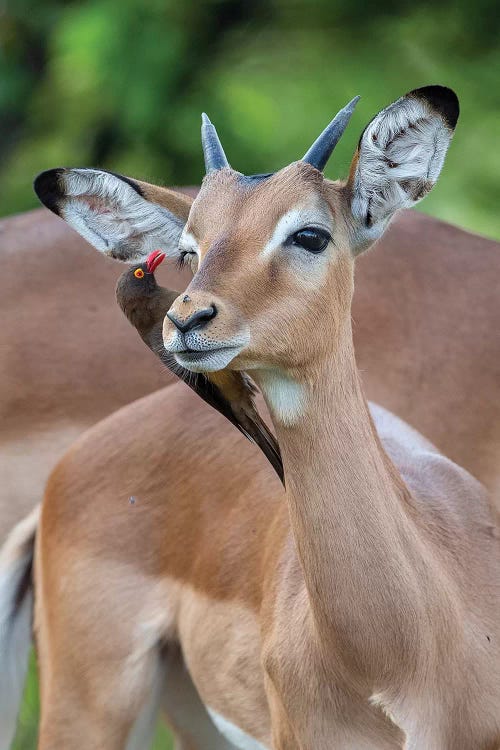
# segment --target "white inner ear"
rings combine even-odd
[[[354,177],[352,207],[352,213],[367,240],[372,240],[379,236],[396,210],[412,206],[426,195],[435,183],[439,175],[453,134],[444,121],[424,100],[413,97],[404,97],[380,112],[365,130],[360,143],[359,158]]]
[[[184,221],[163,207],[148,201],[140,195],[125,181],[111,174],[97,170],[87,169],[74,169],[66,171],[61,178],[65,195],[60,204],[60,213],[65,220],[89,242],[102,252],[127,262],[143,261],[153,249],[161,249],[169,255],[176,254],[180,236],[184,226]]]

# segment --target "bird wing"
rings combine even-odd
[[[284,472],[281,454],[277,440],[270,430],[253,405],[251,404],[252,408],[245,411],[245,415],[240,414],[237,418],[237,425],[240,430],[260,448],[275,470],[282,483],[284,484]]]
[[[220,371],[212,372],[207,376],[214,387],[219,390],[229,404],[236,420],[235,424],[246,436],[260,448],[274,468],[280,479],[284,484],[284,476],[282,460],[278,442],[260,415],[255,406],[254,397],[257,392],[257,388],[251,379],[245,372],[235,371],[225,369]]]
[[[158,322],[143,339],[152,351],[156,354],[166,367],[184,382],[207,403],[222,414],[243,434],[260,448],[275,470],[280,479],[284,484],[284,471],[279,447],[276,439],[258,413],[253,403],[253,396],[256,390],[251,380],[243,373],[228,371],[221,371],[217,373],[210,373],[210,377],[203,373],[195,373],[184,368],[177,363],[172,355],[163,347],[162,322]]]

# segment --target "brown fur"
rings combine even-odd
[[[53,464],[83,430],[119,407],[164,385],[168,376],[131,333],[115,305],[112,291],[122,266],[111,260],[103,261],[67,224],[42,209],[0,221],[0,256],[2,260],[2,325],[0,341],[3,382],[1,406],[1,443],[0,540],[36,503]],[[500,432],[499,363],[490,332],[500,329],[499,293],[500,255],[498,243],[476,236],[417,212],[404,211],[395,219],[375,250],[358,259],[352,317],[357,360],[368,397],[388,407],[422,432],[446,454],[481,480],[500,501]],[[170,285],[183,289],[190,279],[187,272],[178,275],[171,264],[158,272]]]
[[[39,562],[45,571],[40,579],[38,626],[43,693],[41,746],[51,738],[51,747],[57,747],[55,716],[77,702],[71,724],[75,730],[109,695],[121,710],[147,696],[148,680],[141,673],[128,683],[128,693],[118,701],[117,690],[126,660],[134,653],[153,660],[158,643],[181,640],[185,657],[203,700],[265,743],[270,741],[269,717],[257,650],[252,656],[239,648],[235,654],[230,647],[237,633],[241,643],[260,644],[256,614],[263,613],[270,637],[290,634],[276,655],[270,639],[264,657],[272,674],[290,652],[296,655],[293,682],[299,690],[289,700],[317,699],[330,694],[320,683],[310,683],[311,674],[302,674],[302,668],[318,660],[323,671],[323,658],[308,646],[306,653],[297,650],[306,626],[300,613],[306,594],[279,482],[258,452],[219,415],[208,409],[180,384],[138,401],[87,432],[59,466],[48,485],[42,526]],[[135,623],[153,622],[153,644],[144,653],[144,646],[130,642]],[[289,583],[280,595],[285,621],[274,621],[274,598],[278,583],[284,576]],[[397,737],[379,711],[365,707],[366,721]],[[98,747],[121,748],[119,740],[102,735],[94,722]],[[71,697],[85,673],[86,698]],[[71,597],[64,594],[61,568],[71,580]],[[62,685],[60,702],[50,687],[56,679]],[[122,656],[116,652],[118,633],[124,636]],[[64,545],[53,546],[54,534],[63,534]],[[241,695],[241,680],[256,698]],[[103,722],[117,723],[103,706]],[[128,502],[131,494],[138,498],[133,506]],[[200,455],[204,456],[204,469],[200,472]],[[88,668],[95,663],[96,671],[89,675]],[[81,648],[75,651],[75,637]],[[388,741],[387,747],[401,746]]]
[[[91,425],[125,404],[173,381],[171,377],[135,336],[116,305],[113,290],[124,265],[100,257],[62,221],[44,208],[0,221],[0,256],[2,263],[1,293],[2,325],[0,332],[0,355],[2,383],[0,407],[0,509],[0,545],[10,529],[40,501],[44,485],[53,466],[78,435]],[[191,275],[169,264],[157,273],[181,290],[185,287]]]
[[[218,341],[229,340],[244,325],[251,329],[250,343],[234,361],[234,367],[252,367],[270,403],[285,462],[287,492],[284,496],[264,464],[211,414],[176,387],[133,404],[87,433],[63,460],[49,482],[43,510],[37,557],[37,625],[42,687],[41,750],[65,747],[68,715],[77,737],[87,725],[86,747],[121,748],[138,710],[148,695],[161,648],[179,648],[203,702],[266,745],[281,750],[298,748],[402,748],[405,741],[430,750],[489,750],[499,745],[499,550],[485,493],[475,480],[439,454],[420,437],[388,415],[386,434],[379,439],[367,411],[354,360],[350,319],[354,269],[343,214],[343,185],[323,182],[311,168],[293,165],[247,193],[230,171],[208,177],[190,215],[188,228],[200,240],[201,266],[188,290],[194,307],[215,299],[219,315],[203,335]],[[271,274],[259,255],[281,213],[304,195],[330,207],[335,218],[334,252],[314,291],[283,262]],[[271,366],[280,367],[304,392],[299,419],[286,422],[276,407],[264,372]]]

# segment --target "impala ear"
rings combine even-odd
[[[382,234],[396,210],[413,206],[431,190],[438,178],[458,119],[459,109],[458,98],[452,90],[439,86],[429,86],[412,91],[384,109],[369,123],[362,135],[351,166],[350,174],[346,187],[350,208],[355,252],[361,252]]]
[[[107,255],[129,263],[145,260],[152,250],[160,249],[170,256],[176,255],[179,240],[190,210],[192,199],[182,194],[105,171],[88,168],[59,168],[43,172],[35,179],[34,189],[42,203],[62,218],[96,248]]]

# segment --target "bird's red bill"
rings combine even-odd
[[[166,256],[166,254],[160,250],[154,250],[148,255],[146,262],[148,273],[152,274],[161,263],[162,263]]]

